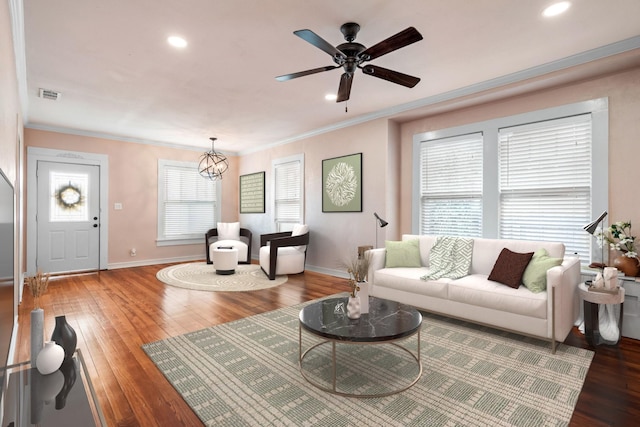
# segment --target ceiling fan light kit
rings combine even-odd
[[[370,64],[362,64],[414,43],[423,39],[422,35],[412,26],[368,48],[361,44],[354,41],[361,26],[356,23],[350,22],[342,25],[341,30],[346,42],[334,47],[311,30],[307,29],[294,31],[294,34],[316,47],[331,55],[336,66],[327,66],[275,77],[279,81],[285,81],[300,77],[340,68],[344,70],[340,80],[336,102],[343,102],[349,99],[355,71],[359,68],[365,74],[407,87],[412,88],[419,82],[420,78],[412,76]]]

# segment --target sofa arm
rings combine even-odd
[[[581,280],[580,269],[581,271],[580,259],[577,257],[566,257],[561,265],[551,268],[547,272],[548,309],[550,314],[548,318],[553,320],[550,323],[550,328],[555,324],[555,339],[560,342],[564,341],[574,325],[579,315],[579,299],[577,291],[578,285]]]
[[[375,284],[375,271],[385,268],[386,256],[386,248],[377,248],[375,249],[371,249],[368,251],[370,258],[369,262],[369,266],[367,280],[371,284]]]

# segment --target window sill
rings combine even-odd
[[[156,247],[168,246],[189,245],[198,244],[202,244],[204,240],[203,238],[181,238],[177,239],[158,238],[156,241]]]

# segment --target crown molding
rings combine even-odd
[[[456,99],[479,94],[483,92],[496,89],[563,70],[634,50],[640,49],[640,35],[631,38],[590,50],[551,62],[454,90],[424,98],[408,103],[402,104],[386,109],[378,111],[307,132],[254,149],[240,151],[237,155],[246,155],[319,135],[381,118],[388,118],[400,115],[409,111],[438,104]]]
[[[23,122],[26,122],[28,118],[28,98],[27,83],[26,60],[25,35],[24,28],[24,15],[23,0],[8,0],[9,7],[12,26],[13,45],[18,89],[18,94],[22,111]]]
[[[96,138],[106,139],[125,142],[157,146],[182,150],[186,150],[200,152],[207,151],[207,149],[199,146],[187,145],[139,138],[127,137],[112,134],[97,132],[61,127],[37,124],[27,124],[23,127],[29,129],[82,136]],[[227,156],[237,156],[238,154],[234,152],[230,152],[222,150],[215,150]]]

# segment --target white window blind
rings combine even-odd
[[[292,160],[274,164],[274,186],[275,220],[278,231],[287,231],[291,230],[294,224],[303,223],[302,214],[302,161],[299,159]]]
[[[199,175],[196,163],[161,161],[159,165],[159,240],[199,239],[203,238],[205,232],[211,228],[215,228],[217,207],[217,183],[203,178]]]
[[[420,234],[480,237],[482,233],[483,143],[482,133],[472,134],[425,141],[420,146],[420,185],[421,191]]]
[[[591,149],[592,143],[591,114],[576,116],[499,129],[499,179],[500,207],[499,233],[501,238],[509,238],[542,241],[559,241],[565,244],[567,254],[578,253],[582,259],[589,260],[590,235],[582,230],[583,226],[591,221]]]

